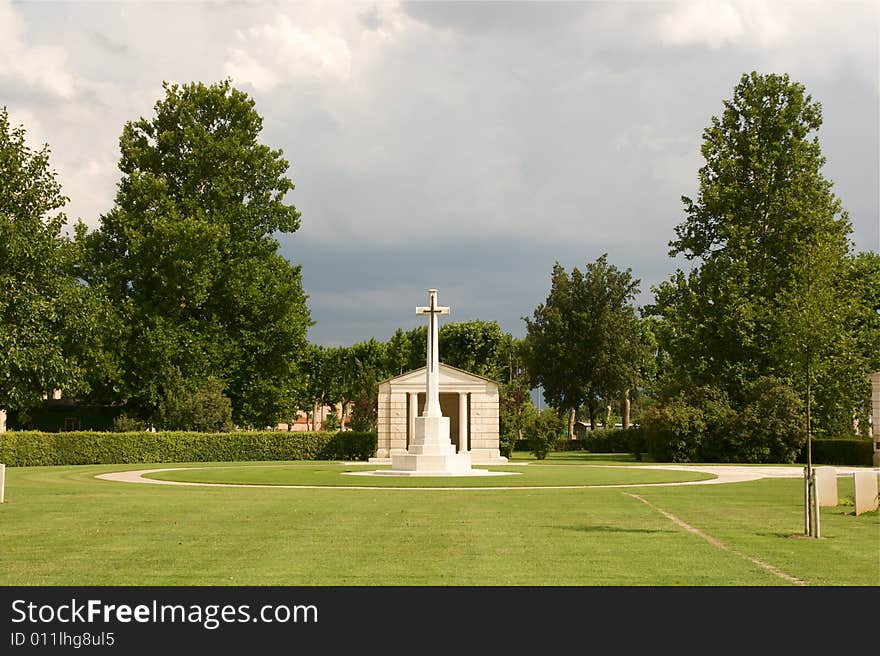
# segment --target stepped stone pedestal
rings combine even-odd
[[[406,453],[391,455],[392,466],[391,470],[380,471],[375,474],[398,476],[435,476],[468,475],[472,470],[470,453],[457,453],[449,437],[449,418],[444,416],[432,417],[421,416],[415,418],[414,439]]]

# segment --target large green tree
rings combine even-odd
[[[517,441],[525,439],[525,430],[535,419],[538,413],[531,400],[531,391],[525,363],[524,342],[506,333],[498,355],[499,369],[497,379],[501,384],[499,392],[499,424],[502,455],[510,457]]]
[[[58,388],[68,395],[86,391],[86,370],[99,362],[98,325],[103,309],[100,295],[76,278],[74,270],[74,249],[61,231],[67,220],[62,210],[66,202],[55,172],[50,168],[48,144],[36,151],[27,146],[25,128],[10,126],[7,110],[0,107],[0,410],[26,411],[40,403],[42,394]]]
[[[507,360],[505,345],[511,336],[504,334],[497,322],[476,319],[460,322],[445,322],[439,328],[439,350],[441,362],[475,374],[499,380],[503,378]],[[386,367],[388,375],[396,375],[403,372],[425,366],[426,356],[427,330],[426,326],[418,326],[408,331],[397,330],[387,344],[387,358]]]
[[[599,403],[609,403],[637,384],[647,354],[633,301],[638,292],[639,281],[633,278],[629,269],[621,270],[608,262],[606,254],[588,264],[583,274],[576,266],[569,275],[557,262],[551,275],[551,289],[545,303],[538,306],[531,319],[525,318],[527,329],[524,350],[524,358],[532,385],[541,387],[546,402],[558,410],[567,412],[569,435],[573,434],[576,412],[585,403],[590,411],[591,424],[595,428]]]
[[[688,274],[680,270],[655,290],[656,302],[651,311],[658,317],[657,336],[671,363],[667,373],[679,383],[719,385],[735,403],[742,403],[747,385],[763,376],[783,376],[807,393],[806,360],[792,355],[796,342],[807,348],[814,370],[810,384],[825,395],[815,415],[817,427],[826,431],[840,426],[842,413],[848,417],[867,389],[863,376],[878,358],[877,335],[869,326],[876,326],[876,311],[865,296],[875,293],[852,283],[857,268],[852,261],[849,219],[821,170],[825,161],[816,134],[822,123],[821,106],[806,93],[804,86],[783,75],[744,74],[721,114],[704,130],[702,152],[706,162],[699,172],[699,193],[696,199],[683,197],[686,218],[677,227],[670,254],[695,262]],[[869,327],[857,338],[846,337],[856,326]]]
[[[336,358],[334,349],[329,349],[319,345],[309,344],[299,359],[299,370],[298,383],[296,391],[296,408],[305,412],[307,416],[307,423],[311,430],[316,430],[319,414],[325,404],[334,403],[338,394],[338,379],[335,373]]]
[[[350,366],[350,376],[345,379],[349,397],[353,402],[351,426],[354,431],[376,431],[378,403],[378,382],[389,375],[386,366],[387,358],[386,345],[373,339],[351,345],[347,350]]]
[[[468,321],[444,323],[439,332],[439,345],[441,359],[444,363],[475,374],[496,379],[501,376],[501,371],[506,364],[501,357],[505,342],[505,336],[497,322],[493,321],[472,320]]]
[[[106,286],[125,328],[116,352],[122,373],[119,388],[132,404],[148,415],[181,385],[214,377],[223,382],[237,424],[263,426],[289,413],[295,395],[296,363],[306,346],[305,333],[310,322],[298,268],[279,255],[275,233],[297,231],[301,216],[285,196],[295,187],[287,174],[289,165],[280,152],[258,142],[263,124],[251,98],[225,81],[215,84],[164,85],[165,96],[156,103],[154,115],[125,124],[120,140],[120,179],[114,208],[102,217],[100,229],[84,237],[89,257],[85,274],[90,282]]]

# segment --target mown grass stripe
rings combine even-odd
[[[803,586],[807,585],[805,582],[782,571],[770,564],[731,548],[716,538],[688,524],[676,516],[656,506],[637,494],[623,493],[644,503],[661,514],[674,523],[685,530],[701,538],[713,546],[722,550],[728,551],[795,585]]]

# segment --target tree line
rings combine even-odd
[[[576,415],[586,415],[595,429],[597,410],[618,404],[626,427],[632,397],[642,401],[642,419],[660,457],[675,459],[792,460],[810,435],[843,437],[868,424],[870,388],[866,376],[880,368],[880,254],[854,251],[850,219],[822,171],[824,162],[817,134],[822,124],[821,105],[786,75],[743,74],[722,112],[704,131],[698,197],[682,197],[685,216],[669,245],[669,256],[683,256],[690,264],[653,288],[654,302],[637,309],[633,304],[640,281],[608,263],[606,255],[568,273],[557,264],[552,271],[550,294],[527,321],[526,356],[531,381],[543,387],[545,400],[567,416],[570,434]]]
[[[263,123],[250,98],[226,81],[216,84],[166,85],[151,117],[125,123],[120,139],[119,180],[114,204],[92,232],[78,221],[72,238],[63,236],[65,198],[48,161],[48,146],[34,152],[25,144],[23,128],[10,128],[6,109],[0,113],[0,249],[0,319],[0,407],[25,413],[39,404],[42,393],[58,388],[87,402],[125,403],[129,414],[171,428],[190,421],[200,407],[229,408],[219,423],[262,427],[287,411],[297,388],[298,362],[307,345],[306,334],[310,321],[299,268],[280,255],[275,233],[297,231],[301,215],[285,197],[294,188],[283,153],[258,142]]]
[[[311,322],[299,267],[280,255],[275,234],[296,232],[301,215],[285,197],[294,188],[283,153],[259,142],[263,122],[250,97],[225,81],[215,84],[167,85],[151,116],[126,123],[120,137],[119,181],[114,205],[90,232],[80,220],[69,237],[63,235],[65,198],[49,162],[50,149],[30,150],[23,127],[11,127],[5,108],[0,111],[0,408],[24,413],[38,406],[45,391],[57,388],[91,403],[125,403],[127,415],[168,428],[264,427],[331,404],[341,408],[340,422],[366,431],[375,428],[377,381],[424,365],[425,327],[398,331],[383,343],[374,339],[333,349],[307,343],[306,334]],[[822,123],[820,105],[786,75],[744,75],[704,132],[697,198],[683,197],[684,216],[669,244],[671,256],[683,256],[690,264],[653,288],[654,302],[636,307],[641,281],[603,256],[567,271],[557,263],[551,272],[548,296],[525,320],[524,339],[503,332],[496,322],[478,320],[443,324],[440,333],[441,359],[448,364],[500,382],[502,438],[511,443],[537,422],[530,391],[536,387],[573,435],[576,420],[589,421],[591,428],[659,417],[670,408],[704,406],[707,398],[743,413],[760,387],[764,412],[782,404],[799,431],[831,435],[851,434],[854,414],[867,421],[868,373],[880,367],[880,255],[853,250],[850,220],[821,170],[824,162],[816,134]]]

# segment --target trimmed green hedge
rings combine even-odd
[[[588,431],[584,438],[575,440],[561,439],[555,443],[554,451],[585,451],[595,453],[634,453],[640,460],[640,453],[646,453],[644,435],[639,427],[632,427],[626,431],[618,429]],[[857,466],[873,466],[873,445],[872,440],[864,439],[813,439],[812,458],[814,464]],[[527,440],[516,441],[515,450],[526,451],[530,448]],[[797,461],[801,463],[806,463],[806,450],[804,446]]]
[[[640,427],[632,426],[628,429],[599,429],[586,432],[583,438],[573,440],[565,438],[557,440],[554,445],[554,451],[585,451],[593,453],[630,453],[639,456],[646,451],[644,436]],[[530,449],[528,440],[518,440],[515,445],[515,450],[524,451]]]
[[[814,439],[812,443],[811,455],[813,464],[860,466],[873,466],[873,441],[865,439]],[[798,462],[806,463],[806,448],[801,451]]]
[[[63,401],[44,401],[43,405],[30,411],[25,422],[18,413],[10,412],[7,424],[10,430],[31,431],[59,432],[67,430],[66,421],[70,418],[74,431],[106,431],[112,430],[114,419],[126,410],[123,406],[103,406],[83,404],[69,404]]]
[[[10,466],[28,466],[175,462],[310,460],[366,460],[374,454],[377,446],[377,433],[339,432],[289,432],[277,431],[255,432],[203,433],[177,431],[112,433],[91,431],[52,433],[33,431],[13,431],[0,434],[0,461]]]

